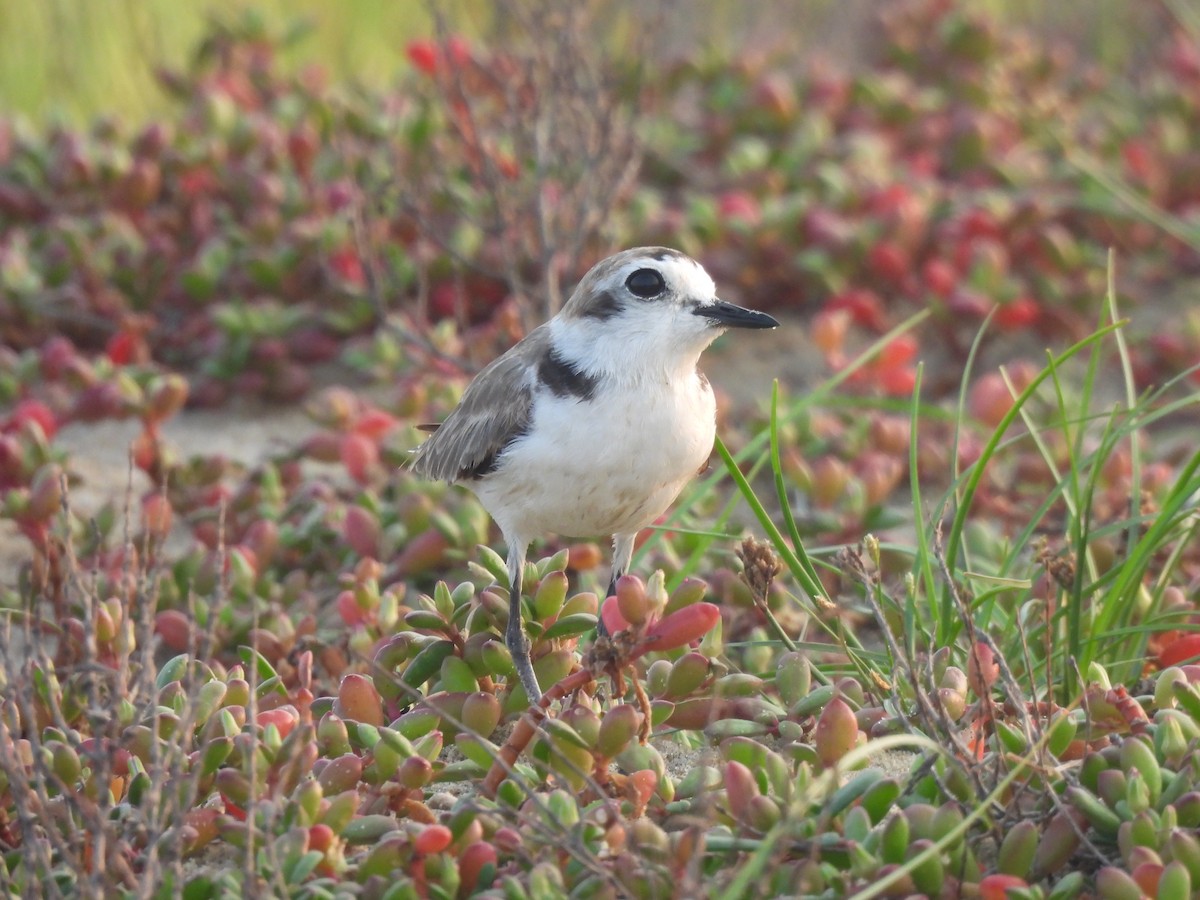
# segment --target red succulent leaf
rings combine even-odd
[[[342,436],[339,448],[341,460],[348,473],[358,484],[367,484],[371,479],[379,466],[379,450],[375,442],[364,435],[354,432]]]
[[[260,711],[256,717],[256,723],[262,726],[275,725],[279,732],[280,736],[286,738],[299,721],[299,712],[293,705],[287,704],[273,709]]]
[[[406,54],[410,62],[418,70],[427,75],[435,74],[442,61],[442,51],[433,40],[425,39],[410,41],[406,48]]]
[[[1036,302],[1028,296],[1020,296],[998,307],[994,317],[998,326],[1010,330],[1016,330],[1036,323],[1040,317],[1041,311]]]
[[[345,245],[331,252],[329,259],[330,268],[343,280],[355,286],[361,286],[365,284],[365,275],[362,262],[356,249],[351,245]]]
[[[237,821],[246,821],[247,817],[246,811],[224,794],[220,794],[225,808],[225,812]]]
[[[382,438],[398,424],[394,416],[384,411],[376,409],[369,409],[357,418],[352,427],[352,431],[377,441]]]
[[[1157,660],[1161,668],[1165,668],[1176,665],[1200,656],[1200,633],[1191,633],[1180,636],[1163,647],[1158,654]]]
[[[714,603],[700,602],[688,606],[667,616],[650,628],[645,638],[639,646],[642,652],[661,651],[681,647],[701,638],[713,628],[720,619],[720,609]]]
[[[979,896],[984,900],[1007,900],[1009,889],[1028,889],[1028,883],[1022,878],[1012,875],[996,873],[986,876],[979,883]]]
[[[879,371],[876,377],[876,381],[880,389],[888,396],[899,397],[911,396],[916,384],[916,370],[910,367],[899,367],[895,368],[886,368]]]
[[[912,334],[903,334],[890,341],[881,351],[877,361],[878,366],[885,369],[895,368],[906,365],[915,359],[919,349],[918,341]]]
[[[610,635],[614,635],[629,628],[630,624],[621,613],[617,597],[613,595],[605,599],[601,606],[600,615],[603,622]]]
[[[498,860],[497,850],[493,844],[487,841],[477,841],[467,846],[461,853],[458,860],[458,869],[461,882],[460,892],[464,890],[468,894],[473,891],[478,882],[483,869],[487,866],[495,866]]]
[[[47,405],[36,399],[27,399],[19,402],[8,419],[5,430],[18,430],[27,422],[36,422],[47,439],[52,439],[58,428],[57,418]]]
[[[875,292],[866,289],[857,288],[847,290],[833,296],[826,302],[824,309],[829,312],[843,309],[848,311],[856,324],[878,331],[883,331],[886,324],[882,300]]]
[[[105,352],[109,360],[115,365],[121,366],[139,362],[147,356],[143,338],[135,332],[122,330],[115,333],[110,337],[106,344]]]
[[[440,853],[450,846],[453,836],[449,828],[439,824],[434,824],[426,827],[417,835],[413,842],[414,850],[422,854],[429,854]]]

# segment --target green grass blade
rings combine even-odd
[[[985,318],[974,336],[965,361],[957,399],[950,453],[950,462],[952,474],[951,488],[939,509],[939,518],[943,515],[950,497],[954,497],[955,518],[964,507],[961,492],[962,479],[959,469],[959,442],[966,411],[967,397],[976,359],[986,333],[995,313],[994,308]],[[950,590],[945,588],[942,593],[939,619],[936,625],[937,641],[939,645],[948,645],[961,624],[956,616]],[[964,553],[963,566],[969,568],[970,562]],[[931,604],[936,592],[930,592]]]
[[[779,383],[777,379],[773,384],[770,423],[770,457],[774,483],[780,507],[796,557],[813,583],[819,583],[819,578],[806,552],[791,509],[781,465],[778,426],[778,395]]]
[[[727,471],[771,542],[796,580],[814,603],[824,605],[830,602],[803,548],[797,553],[792,551],[765,509],[746,478],[740,470],[734,457],[718,436],[714,445],[725,465]]]
[[[925,364],[919,363],[916,368],[916,375],[910,409],[910,440],[909,451],[911,504],[916,537],[915,560],[925,597],[930,600],[937,595],[937,584],[932,561],[933,557],[929,540],[929,531],[926,527],[919,476],[918,453],[918,438],[920,426],[920,396]],[[906,649],[911,659],[916,657],[917,615],[918,617],[916,587],[906,599],[904,615]]]
[[[1019,395],[1014,404],[997,425],[978,459],[968,471],[967,478],[946,543],[946,562],[952,572],[960,567],[959,557],[962,553],[962,533],[967,521],[967,514],[981,483],[987,462],[994,456],[1007,430],[1019,415],[1022,407],[1049,376],[1049,370],[1043,369]],[[1054,366],[1058,366],[1125,325],[1122,321],[1101,329],[1073,344],[1059,355],[1051,357]]]

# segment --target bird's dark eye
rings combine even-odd
[[[661,274],[656,269],[645,268],[634,271],[627,279],[626,286],[629,291],[636,296],[645,299],[650,299],[662,293],[665,289],[665,282]]]

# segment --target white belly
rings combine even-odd
[[[546,391],[535,400],[529,433],[512,444],[501,457],[497,470],[471,486],[507,537],[528,541],[548,532],[573,538],[636,532],[651,523],[668,508],[688,481],[702,468],[711,453],[715,432],[715,400],[706,380],[697,373],[671,389],[600,390],[590,402],[556,397]]]

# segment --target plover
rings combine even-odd
[[[706,465],[714,443],[716,406],[712,389],[697,365],[700,354],[727,328],[777,328],[773,317],[719,300],[713,280],[699,263],[674,249],[649,247],[625,250],[596,264],[584,277],[562,310],[485,368],[469,384],[459,404],[413,456],[411,468],[425,477],[461,484],[473,491],[498,525],[507,543],[510,608],[505,640],[531,703],[542,696],[531,663],[521,615],[522,575],[530,542],[547,532],[574,538],[613,535],[613,562],[609,593],[630,562],[637,533],[663,514],[689,480]]]

